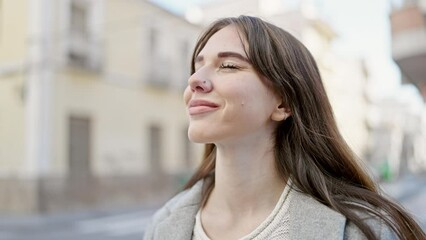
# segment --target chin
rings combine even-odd
[[[190,128],[188,131],[188,137],[190,141],[196,143],[200,143],[204,144],[207,143],[211,143],[211,137],[204,131],[203,130],[199,131],[195,131]]]
[[[189,140],[194,143],[198,143],[203,144],[211,142],[207,140],[205,140],[207,139],[201,136],[195,135],[197,136],[189,135],[188,136]]]

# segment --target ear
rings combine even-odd
[[[282,121],[286,119],[291,115],[291,111],[290,108],[285,106],[282,102],[276,106],[271,115],[271,119],[274,121],[278,121],[276,122]]]

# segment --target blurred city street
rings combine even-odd
[[[386,183],[381,184],[383,190],[400,203],[416,218],[424,230],[426,230],[426,175],[420,175],[422,176],[407,175],[398,180],[398,181]]]
[[[109,240],[116,239],[129,240],[142,238],[143,231],[150,218],[153,213],[154,209],[141,208],[134,209],[103,211],[94,211],[46,216],[18,217],[0,217],[0,240],[71,240],[75,239],[86,240],[98,240],[102,239]]]
[[[188,129],[190,124],[187,105],[182,97],[192,73],[190,64],[197,41],[207,26],[215,19],[243,14],[259,17],[287,31],[305,45],[314,58],[335,117],[340,133],[354,153],[377,178],[386,179],[380,185],[384,192],[402,204],[426,231],[426,0],[330,1],[316,0],[237,0],[233,1],[203,0],[172,1],[168,0],[135,1],[131,0],[66,0],[0,1],[0,240],[114,240],[142,239],[145,228],[155,210],[184,184],[198,166],[205,146],[188,140]],[[421,176],[408,172],[423,172]]]
[[[98,240],[102,239],[109,240],[117,239],[124,240],[142,239],[143,231],[155,209],[143,208],[135,208],[134,209],[103,211],[92,211],[79,213],[63,214],[47,216],[17,217],[12,217],[0,216],[0,240],[52,240],[56,239],[67,240],[75,239],[84,240]],[[411,175],[408,175],[396,181],[382,184],[383,190],[396,199],[406,207],[408,211],[414,215],[425,230],[426,228],[426,187],[426,176],[419,177]]]

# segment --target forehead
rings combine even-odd
[[[237,52],[246,57],[246,54],[244,48],[243,41],[236,26],[230,25],[223,28],[211,36],[204,47],[199,54],[200,55],[225,51],[232,51]]]

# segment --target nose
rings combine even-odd
[[[201,92],[206,93],[211,91],[213,87],[212,84],[212,83],[207,76],[198,72],[193,73],[188,80],[189,86],[192,92]]]

